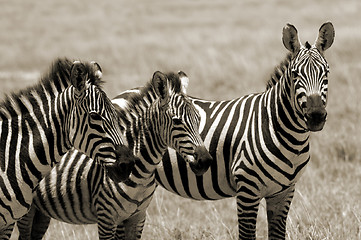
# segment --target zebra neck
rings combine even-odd
[[[127,124],[126,130],[126,134],[129,145],[133,150],[134,153],[149,164],[154,165],[158,164],[162,156],[165,152],[167,148],[163,134],[164,126],[162,116],[158,113],[160,112],[157,105],[144,101],[140,104],[134,105],[134,109],[127,109],[127,113],[123,114],[123,122]]]
[[[54,131],[54,140],[57,140],[56,149],[54,146],[54,152],[56,155],[55,159],[55,163],[59,162],[61,157],[69,150],[73,147],[71,143],[69,137],[69,133],[66,131],[69,130],[69,123],[70,115],[73,114],[75,100],[74,97],[74,89],[72,85],[58,95],[55,100],[54,111],[52,114],[52,119],[58,120],[58,125],[60,129]],[[56,124],[53,125],[56,126]]]
[[[147,112],[147,116],[144,120],[143,140],[141,143],[141,149],[142,149],[141,153],[142,157],[150,163],[150,164],[155,165],[160,162],[163,155],[167,149],[167,144],[166,144],[168,135],[166,137],[164,129],[166,125],[163,117],[159,113],[159,109],[155,109],[158,107],[153,107]]]
[[[127,139],[130,147],[132,147],[135,154],[141,161],[136,161],[134,170],[126,184],[147,186],[154,181],[154,173],[157,165],[161,160],[163,155],[167,149],[167,147],[159,133],[159,122],[161,122],[156,110],[155,112],[152,108],[143,109],[141,116],[133,113],[128,112],[127,116],[124,120],[128,122],[126,133]]]
[[[309,131],[305,127],[305,123],[299,116],[291,102],[290,97],[284,90],[288,88],[281,85],[285,81],[281,78],[281,81],[275,85],[275,86],[265,93],[265,102],[266,108],[268,112],[267,114],[271,120],[269,124],[273,130],[274,135],[271,134],[272,140],[277,140],[278,144],[284,147],[290,152],[295,154],[299,154],[303,152],[308,150]]]
[[[293,87],[289,86],[291,85],[289,78],[287,74],[283,75],[285,76],[282,76],[280,81],[276,86],[277,95],[279,96],[278,105],[277,103],[278,108],[277,109],[278,113],[276,114],[280,115],[284,113],[288,113],[288,117],[291,121],[291,122],[295,127],[301,131],[303,131],[308,132],[307,128],[306,123],[302,114],[296,107],[294,98]]]
[[[0,167],[3,172],[10,171],[10,169],[26,169],[26,173],[23,174],[24,182],[30,186],[35,187],[40,179],[50,170],[54,163],[60,161],[60,156],[64,154],[70,148],[64,140],[63,135],[64,118],[65,116],[64,111],[69,108],[68,93],[60,94],[56,92],[48,92],[32,91],[31,94],[22,95],[12,98],[13,102],[0,110],[1,119],[0,123],[1,127],[1,131],[0,144],[6,149],[0,153]]]

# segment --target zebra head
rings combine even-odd
[[[72,112],[68,122],[68,134],[71,145],[83,152],[88,156],[92,158],[105,167],[110,177],[117,182],[127,179],[134,164],[135,158],[131,150],[123,145],[125,141],[121,133],[121,128],[118,116],[113,105],[104,92],[100,87],[102,73],[99,65],[94,62],[90,63],[82,63],[76,60],[71,67],[70,79],[74,88],[74,95],[75,101]]]
[[[310,45],[307,41],[305,45],[301,45],[298,36],[297,30],[293,25],[289,24],[286,25],[283,30],[283,44],[292,54],[292,56],[288,71],[288,75],[290,90],[291,102],[297,112],[305,122],[308,130],[313,131],[318,131],[322,130],[326,120],[327,113],[326,109],[327,101],[329,67],[324,56],[324,51],[330,47],[333,43],[335,34],[333,25],[329,22],[322,24],[319,30],[319,34],[314,45]]]
[[[171,146],[189,163],[192,170],[195,174],[200,175],[207,171],[213,159],[205,147],[202,139],[199,133],[200,116],[198,112],[187,96],[186,92],[189,80],[185,73],[181,72],[177,74],[172,73],[165,75],[160,72],[155,72],[152,79],[152,83],[156,93],[159,97],[159,108],[162,113],[160,115],[166,117],[159,122],[165,129],[163,134],[168,146]]]

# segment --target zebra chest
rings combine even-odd
[[[103,200],[99,198],[104,198],[107,204],[111,204],[114,211],[113,215],[118,221],[122,221],[127,218],[140,211],[145,211],[149,205],[156,187],[153,179],[151,184],[144,185],[138,184],[134,185],[127,182],[124,183],[122,182],[118,184],[113,183],[108,189],[104,189],[103,193],[99,194],[98,202]],[[105,196],[108,195],[108,197],[99,197],[101,196]]]
[[[252,158],[248,157],[251,155],[244,155],[233,165],[233,171],[237,193],[248,192],[252,192],[252,194],[261,197],[271,196],[294,184],[298,181],[305,169],[305,167],[309,159],[309,153],[307,152],[302,154],[296,154],[288,155],[286,160],[278,158],[279,157],[269,155],[261,157],[256,155]]]

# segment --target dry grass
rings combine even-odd
[[[103,66],[106,91],[112,96],[123,90],[144,84],[156,70],[184,70],[190,77],[190,94],[208,99],[225,99],[238,97],[251,92],[263,91],[267,79],[273,68],[286,53],[281,41],[281,29],[288,21],[298,28],[301,40],[313,42],[322,23],[331,20],[336,28],[336,41],[326,55],[331,68],[329,87],[328,121],[323,132],[312,135],[311,144],[312,159],[304,175],[299,182],[288,220],[287,239],[361,239],[361,129],[359,125],[361,114],[361,98],[359,80],[361,65],[359,54],[361,35],[359,11],[361,4],[358,0],[342,1],[290,1],[280,0],[262,1],[258,0],[234,1],[229,0],[207,1],[203,0],[195,1],[84,1],[16,1],[1,2],[0,44],[0,79],[3,93],[31,84],[40,73],[45,71],[54,58],[63,56],[97,61]],[[150,207],[143,235],[143,239],[237,239],[237,226],[235,199],[230,199],[213,202],[197,202],[181,198],[158,188]],[[74,226],[54,222],[45,239],[94,239],[97,233],[95,226]],[[267,239],[264,203],[260,209],[259,223],[257,234],[259,239]]]

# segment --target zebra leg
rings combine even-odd
[[[270,197],[266,197],[267,211],[268,227],[268,231],[269,239],[285,239],[286,229],[286,223],[287,217],[295,189],[294,184],[292,186],[280,193],[275,196]]]
[[[116,235],[115,240],[125,240],[125,230],[123,222],[121,225],[120,223],[117,227],[116,231]]]
[[[12,233],[14,228],[15,223],[13,223],[9,225],[5,228],[0,231],[0,240],[6,240],[10,239]]]
[[[116,227],[114,224],[113,220],[107,216],[111,216],[113,215],[103,214],[105,215],[98,216],[98,232],[99,238],[100,240],[107,239],[115,239]]]
[[[32,228],[31,237],[32,240],[37,240],[37,239],[41,240],[45,234],[49,226],[51,218],[45,215],[40,211],[37,208],[36,211]]]
[[[45,215],[40,211],[33,205],[32,206],[27,214],[18,221],[17,224],[19,232],[19,240],[24,240],[29,239],[34,240],[38,239],[42,239],[49,226],[51,218]]]
[[[27,214],[22,217],[18,222],[17,220],[17,225],[19,232],[19,238],[17,239],[22,240],[31,239],[31,236],[32,226],[35,214],[36,209],[33,203],[30,209]]]
[[[140,218],[142,217],[138,214],[135,216],[133,216],[126,220],[121,224],[118,225],[116,231],[116,235],[115,240],[120,240],[137,239],[141,239],[141,235],[144,227],[145,219],[145,213],[143,219]]]
[[[239,239],[246,239],[255,240],[256,238],[256,224],[259,204],[261,199],[257,198],[256,199],[252,199],[245,197],[242,195],[238,195],[237,198],[237,207],[238,221]]]
[[[143,230],[146,217],[146,212],[144,211],[142,211],[124,221],[124,227],[125,239],[128,240],[137,240],[141,239],[142,232]]]

